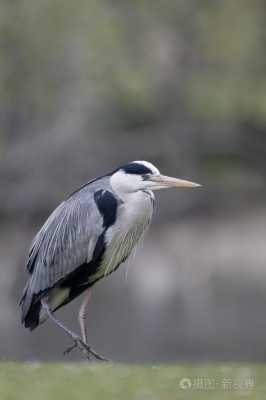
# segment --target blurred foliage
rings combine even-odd
[[[238,188],[243,187],[246,174],[255,182],[259,197],[263,189],[262,179],[265,166],[266,90],[266,57],[264,52],[266,7],[262,0],[235,2],[227,0],[184,1],[160,0],[152,3],[142,0],[134,1],[79,0],[75,2],[59,0],[25,1],[3,0],[0,7],[0,144],[1,177],[9,191],[14,183],[29,181],[29,171],[34,168],[39,175],[35,180],[51,183],[51,175],[58,182],[68,179],[57,170],[62,158],[69,164],[76,153],[83,159],[87,151],[88,167],[93,177],[100,156],[108,167],[132,158],[148,158],[168,170],[180,170],[181,174],[193,176],[196,172],[204,182],[214,178],[214,171],[220,171],[225,178],[231,175]],[[33,204],[40,203],[48,189],[36,188],[36,182],[32,180],[29,197],[37,196]],[[78,163],[69,184],[72,190],[74,181],[84,175],[84,164]],[[7,201],[11,210],[17,207],[8,199],[0,198],[2,213],[7,213]],[[42,159],[42,152],[47,152],[46,161]],[[235,162],[223,162],[229,158]]]
[[[0,18],[1,48],[1,104],[20,106],[24,112],[32,113],[52,108],[59,88],[64,86],[66,81],[69,85],[85,83],[84,91],[96,89],[99,94],[109,95],[119,102],[129,104],[128,109],[134,109],[134,104],[139,112],[156,108],[161,102],[157,95],[175,100],[176,95],[181,95],[186,107],[196,115],[213,119],[255,119],[265,124],[266,94],[266,82],[264,46],[265,38],[264,22],[266,11],[264,2],[260,0],[236,2],[224,1],[185,2],[157,1],[153,7],[146,1],[127,2],[91,1],[78,0],[74,3],[60,0],[54,1],[48,0],[37,2],[31,0],[19,1],[2,1]]]

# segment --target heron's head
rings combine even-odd
[[[170,188],[178,188],[183,187],[190,188],[202,186],[200,185],[189,181],[162,175],[158,169],[154,165],[149,162],[145,161],[134,161],[122,166],[121,166],[114,171],[111,176],[111,184],[114,190],[121,193],[130,193],[135,192],[141,190],[156,190]]]

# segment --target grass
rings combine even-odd
[[[139,366],[104,364],[66,363],[17,363],[1,362],[0,367],[0,400],[47,400],[51,399],[76,400],[82,399],[117,400],[142,400],[205,399],[251,399],[258,400],[266,398],[266,365],[240,364],[211,364]]]

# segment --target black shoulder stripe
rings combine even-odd
[[[109,191],[105,190],[98,190],[94,195],[94,199],[97,206],[103,218],[103,225],[106,229],[107,228],[112,225],[113,225],[116,219],[117,212],[118,202],[114,195]]]

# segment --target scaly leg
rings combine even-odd
[[[102,361],[106,361],[108,360],[101,356],[97,353],[89,346],[76,334],[70,330],[60,321],[55,318],[51,310],[47,301],[44,297],[41,301],[42,306],[45,310],[47,314],[48,317],[59,327],[74,341],[75,345],[74,347],[78,347],[85,355],[88,360],[92,359],[91,358],[91,355],[95,357],[97,359]]]
[[[86,309],[91,298],[91,291],[89,287],[85,292],[85,295],[80,307],[79,311],[78,320],[80,327],[82,340],[87,344],[88,344],[87,340],[86,321]]]

